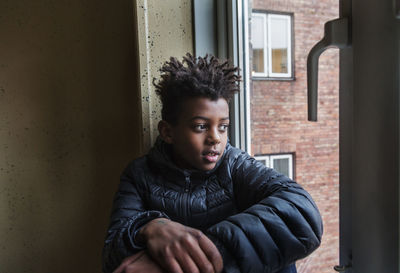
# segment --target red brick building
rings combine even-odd
[[[324,22],[338,18],[339,2],[335,0],[252,0],[252,8],[259,21],[255,22],[254,12],[251,24],[257,23],[268,31],[264,32],[252,29],[251,38],[253,50],[251,65],[253,69],[251,88],[250,116],[251,124],[251,150],[253,155],[266,156],[280,154],[291,154],[293,178],[308,190],[316,201],[324,220],[324,234],[321,247],[309,257],[297,263],[298,272],[309,273],[333,272],[333,267],[339,261],[339,217],[338,213],[339,197],[338,192],[339,186],[338,96],[339,62],[337,50],[329,50],[320,57],[319,72],[319,99],[318,122],[307,122],[307,87],[306,70],[307,56],[313,45],[323,37]],[[279,48],[279,41],[274,43],[274,30],[276,26],[290,29],[287,36],[279,38],[289,47]]]

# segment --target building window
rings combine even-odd
[[[267,78],[292,78],[292,15],[284,14],[278,14],[262,12],[252,12],[251,34],[252,54],[252,76],[256,78],[258,77]]]
[[[259,155],[255,156],[255,159],[260,162],[264,164],[268,167],[272,168],[281,173],[292,179],[294,179],[293,174],[294,173],[293,169],[293,154],[274,154],[272,155]]]

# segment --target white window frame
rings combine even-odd
[[[255,156],[255,159],[258,161],[264,160],[265,161],[265,165],[268,167],[270,167],[270,156],[268,155],[262,155],[260,156]]]
[[[293,78],[292,71],[292,64],[293,66],[292,55],[293,46],[292,37],[292,33],[293,29],[292,24],[292,15],[288,14],[280,14],[268,12],[252,11],[252,17],[259,17],[263,18],[264,24],[264,69],[265,73],[259,72],[253,72],[251,77],[258,78]],[[287,63],[288,73],[272,73],[272,62],[271,37],[271,19],[277,18],[287,20],[287,40],[289,45],[287,54]]]
[[[254,77],[268,77],[269,66],[267,60],[270,57],[268,56],[269,54],[267,48],[267,33],[266,29],[267,21],[267,15],[266,13],[254,12],[252,14],[253,19],[255,17],[260,17],[263,21],[263,26],[264,34],[263,32],[264,42],[264,71],[266,72],[253,72],[252,75]]]
[[[258,155],[254,156],[255,159],[259,161],[264,160],[267,167],[274,168],[274,160],[277,159],[288,159],[288,164],[289,172],[288,176],[290,179],[294,179],[293,172],[293,154],[291,153],[287,153],[289,154],[278,154],[262,155]]]
[[[269,68],[270,74],[269,72],[269,77],[291,77],[292,60],[291,56],[292,48],[292,44],[291,37],[292,35],[291,16],[289,15],[273,14],[269,13],[267,17],[268,17],[268,21],[267,25],[268,31],[268,46],[268,57],[269,63],[268,61]],[[272,70],[272,57],[272,49],[271,42],[272,44],[271,33],[271,20],[275,18],[278,19],[283,19],[287,21],[287,39],[288,43],[287,62],[288,73],[273,73]]]
[[[291,154],[281,154],[279,155],[271,155],[270,158],[270,164],[271,168],[275,168],[274,164],[274,160],[277,159],[288,159],[288,166],[289,172],[288,177],[292,179],[293,179],[293,155]]]

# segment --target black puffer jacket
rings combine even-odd
[[[319,246],[322,232],[322,222],[318,209],[308,193],[292,180],[261,164],[244,152],[228,144],[222,157],[213,170],[206,172],[181,170],[174,165],[170,158],[170,147],[159,139],[148,155],[133,161],[123,172],[120,185],[114,200],[110,224],[103,251],[103,271],[107,273],[113,271],[124,258],[145,248],[135,243],[134,238],[140,227],[155,218],[164,217],[201,230],[215,243],[223,258],[225,272],[277,272],[298,259],[305,257]]]

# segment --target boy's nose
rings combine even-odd
[[[221,137],[218,131],[219,130],[210,130],[208,135],[207,140],[210,144],[219,144],[221,141]]]

